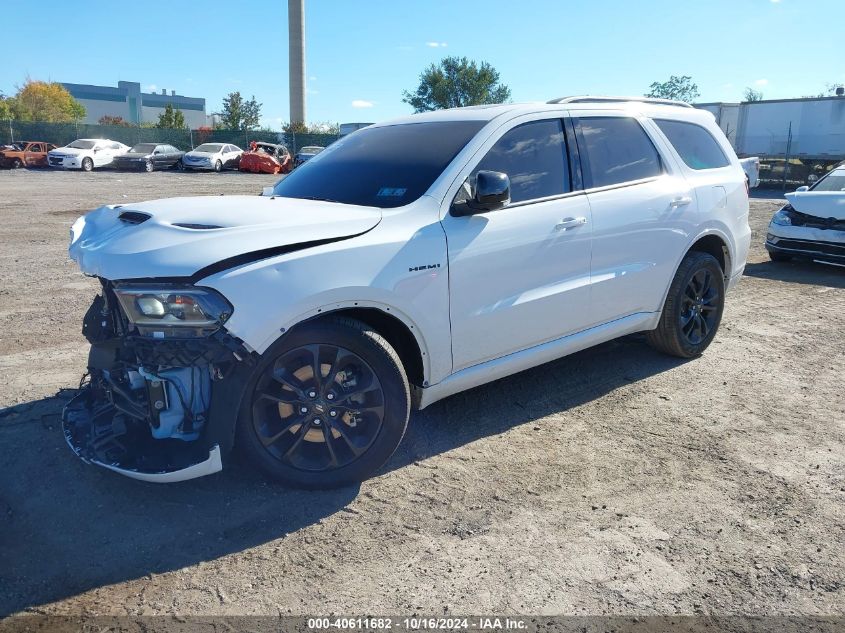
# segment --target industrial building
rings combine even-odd
[[[102,116],[122,117],[126,122],[137,124],[158,121],[159,115],[164,113],[166,107],[169,103],[174,108],[182,111],[186,124],[190,128],[195,129],[209,124],[209,118],[206,114],[205,98],[181,96],[172,91],[168,95],[166,90],[162,89],[160,94],[142,92],[140,83],[135,82],[119,81],[116,87],[69,83],[61,83],[71,95],[85,107],[86,115],[82,122],[87,123],[97,123]]]

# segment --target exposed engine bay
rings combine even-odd
[[[197,292],[175,290],[164,295],[160,290],[133,289],[118,295],[110,282],[102,280],[103,292],[95,298],[84,319],[83,334],[91,344],[87,375],[78,394],[68,403],[62,415],[66,439],[76,454],[86,462],[97,464],[136,478],[154,481],[177,481],[215,472],[222,468],[222,456],[231,448],[245,371],[239,369],[253,364],[252,355],[240,341],[227,333],[221,324],[198,320],[196,328],[144,325],[143,315],[127,318],[127,301],[165,322],[165,317],[186,320],[186,311],[202,314],[201,301],[195,300]]]

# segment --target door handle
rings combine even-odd
[[[688,196],[680,196],[671,200],[669,204],[670,208],[676,208],[688,205],[692,203],[692,198]]]
[[[581,217],[573,218],[569,217],[562,220],[555,225],[555,230],[564,230],[570,228],[574,228],[586,224],[587,220],[586,217]]]

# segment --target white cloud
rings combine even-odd
[[[315,95],[319,94],[319,91],[317,90],[310,89],[306,89],[306,93],[308,94]]]
[[[374,106],[374,102],[369,101],[365,100],[356,99],[351,102],[352,107],[357,108],[370,108]]]
[[[433,48],[444,48],[448,46],[449,45],[445,42],[430,41],[426,42],[426,46]]]
[[[781,0],[770,0],[771,3],[777,4],[781,2]]]
[[[768,79],[762,78],[764,79],[758,79],[753,83],[757,86],[765,86],[769,83]]]
[[[154,84],[150,84],[145,86],[144,85],[144,90],[149,93],[154,93],[159,91],[158,85]]]

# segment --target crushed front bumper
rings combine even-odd
[[[127,435],[125,426],[118,421],[119,412],[110,402],[97,399],[91,386],[84,389],[65,406],[62,416],[63,429],[66,441],[75,454],[86,463],[97,465],[138,480],[159,483],[171,483],[200,477],[220,471],[223,467],[220,448],[217,444],[207,451],[200,447],[177,447],[153,446],[142,432],[136,439],[133,447],[126,444],[132,439]],[[147,444],[146,450],[139,450],[138,439],[143,444]]]
[[[83,332],[91,344],[88,363],[89,379],[62,412],[62,425],[66,442],[81,460],[139,480],[164,483],[187,480],[220,471],[234,443],[235,426],[241,411],[241,400],[254,363],[254,355],[238,340],[221,328],[210,336],[201,338],[157,340],[142,336],[128,326],[115,303],[99,296],[86,316]],[[110,294],[106,283],[104,295]]]

